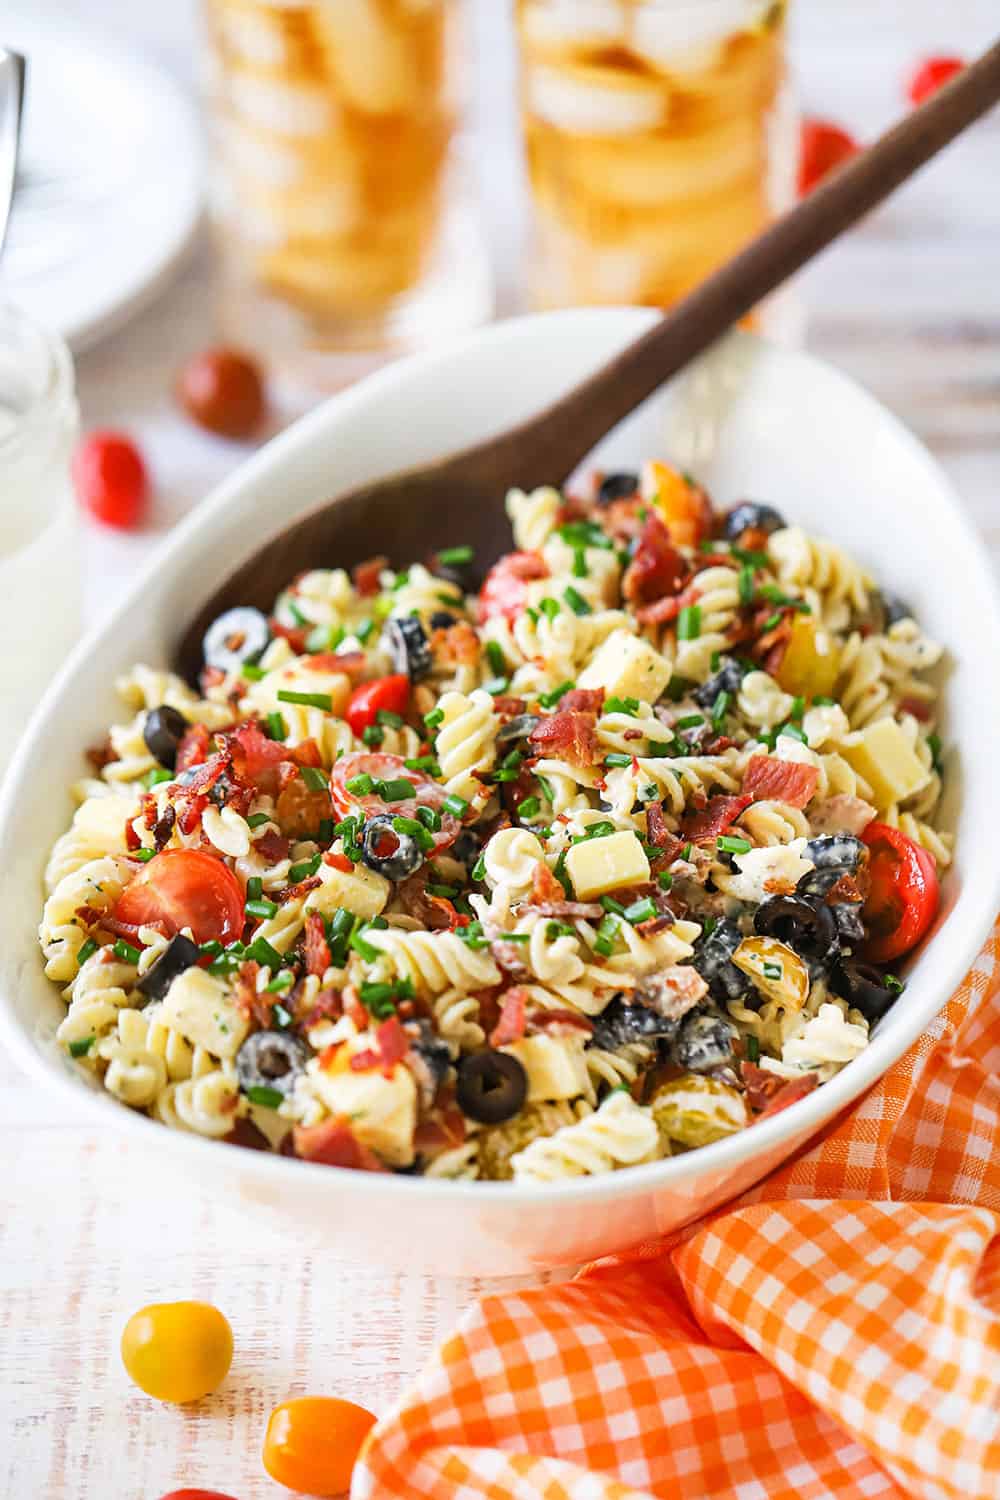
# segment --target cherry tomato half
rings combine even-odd
[[[153,1398],[172,1403],[185,1403],[197,1400],[219,1387],[229,1370],[233,1352],[232,1330],[225,1316],[212,1305],[194,1300],[148,1305],[135,1313],[126,1324],[121,1337],[121,1354],[126,1371],[134,1383]]]
[[[910,76],[906,88],[907,96],[912,104],[916,106],[921,104],[965,68],[965,63],[958,57],[945,56],[925,59],[916,68]]]
[[[479,594],[478,617],[481,624],[498,614],[512,621],[525,609],[528,597],[527,581],[547,577],[548,570],[543,558],[536,552],[522,551],[508,554],[500,559],[488,572]]]
[[[374,725],[378,711],[388,711],[398,714],[405,712],[409,699],[410,682],[408,676],[400,674],[388,676],[364,683],[354,690],[350,698],[345,716],[354,734],[360,737],[365,729]]]
[[[870,934],[864,949],[864,956],[869,962],[883,963],[896,959],[911,950],[927,932],[938,910],[940,895],[935,863],[931,854],[902,832],[884,824],[872,821],[861,836],[869,849],[870,891],[864,907],[864,919]]]
[[[192,849],[172,849],[161,852],[148,862],[125,889],[115,905],[113,915],[118,921],[138,927],[148,923],[160,923],[169,937],[189,926],[196,942],[200,944],[215,940],[225,943],[240,937],[245,920],[243,891],[237,879],[220,859],[204,851]]]
[[[96,518],[107,525],[123,529],[131,528],[138,522],[145,504],[149,485],[145,463],[135,444],[125,434],[98,429],[81,441],[72,457],[71,472],[80,503]]]
[[[371,1413],[349,1401],[328,1397],[304,1397],[285,1402],[273,1411],[269,1420],[262,1454],[264,1467],[272,1478],[294,1491],[324,1497],[340,1495],[349,1489],[352,1471],[362,1444],[376,1419]]]
[[[802,122],[800,137],[800,155],[798,188],[800,196],[804,196],[814,189],[825,176],[857,153],[859,148],[856,142],[845,130],[833,123],[816,119],[807,119]]]

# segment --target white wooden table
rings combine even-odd
[[[183,1200],[161,1192],[155,1172],[117,1141],[83,1127],[0,1063],[0,1494],[14,1500],[150,1500],[183,1483],[217,1487],[248,1500],[283,1494],[263,1476],[258,1454],[267,1412],[289,1393],[338,1392],[381,1412],[405,1389],[429,1349],[484,1285],[411,1276],[385,1277],[379,1269],[303,1253],[279,1228],[237,1217],[201,1195],[195,1182]],[[995,557],[1000,546],[1000,116],[985,124],[801,280],[812,346],[860,378],[929,443],[963,494]],[[89,534],[84,555],[92,611],[99,611],[160,533],[240,460],[240,450],[196,433],[171,411],[170,373],[185,354],[203,345],[212,319],[203,251],[167,294],[124,332],[80,359],[79,380],[85,423],[123,425],[137,434],[157,476],[153,526],[139,537]],[[918,54],[940,49],[971,53],[998,29],[997,0],[934,0],[799,0],[796,51],[805,105],[871,135],[900,108],[901,75]],[[238,1352],[223,1391],[192,1411],[156,1406],[128,1384],[117,1355],[118,1334],[128,1314],[145,1301],[189,1296],[216,1301],[233,1321]],[[478,0],[478,17],[490,40],[479,88],[478,149],[488,155],[490,191],[487,207],[504,312],[515,306],[516,185],[509,57],[504,50],[502,0]],[[138,7],[126,0],[89,0],[86,19],[105,24],[189,78],[191,2]],[[73,0],[38,0],[39,8],[81,14]]]

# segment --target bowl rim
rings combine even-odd
[[[941,996],[935,1004],[929,999],[891,1033],[878,1033],[861,1054],[828,1081],[786,1109],[735,1134],[685,1154],[600,1175],[540,1184],[440,1179],[332,1168],[270,1152],[242,1150],[238,1170],[277,1185],[290,1172],[316,1189],[376,1196],[417,1194],[421,1203],[467,1201],[496,1209],[558,1200],[563,1203],[628,1197],[686,1182],[704,1173],[734,1171],[755,1156],[765,1157],[793,1137],[806,1141],[874,1085],[932,1023],[973,964],[1000,906],[1000,863],[991,878],[966,884],[955,908],[962,907],[964,939],[936,955]],[[639,333],[660,315],[653,309],[620,307],[569,309],[502,320],[449,341],[443,347],[400,360],[320,403],[241,463],[162,540],[108,613],[87,631],[47,689],[27,727],[0,787],[0,843],[32,757],[32,745],[44,716],[100,639],[111,633],[142,595],[149,579],[174,562],[215,518],[237,509],[260,471],[270,469],[289,453],[310,448],[330,425],[378,402],[383,394],[443,368],[476,347],[519,342],[541,328],[555,338],[569,326],[611,328],[626,336]],[[952,536],[958,535],[991,611],[982,631],[984,641],[1000,637],[1000,591],[979,537],[949,479],[928,449],[893,412],[850,376],[810,351],[785,349],[753,334],[736,330],[726,337],[735,344],[762,346],[787,363],[821,374],[887,423],[896,442],[933,473]],[[0,993],[0,1034],[18,1066],[49,1089],[56,1090],[93,1121],[188,1156],[194,1170],[201,1161],[221,1166],[224,1142],[169,1129],[96,1089],[82,1087],[45,1057],[19,1025],[4,994]]]

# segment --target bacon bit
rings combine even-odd
[[[518,981],[525,981],[531,977],[531,971],[524,961],[520,945],[506,940],[501,937],[491,941],[490,949],[492,956],[503,973]]]
[[[658,514],[650,511],[642,527],[634,554],[622,580],[623,595],[632,605],[649,605],[665,596],[678,593],[690,571],[682,554],[672,544],[669,531]]]
[[[290,850],[290,841],[274,829],[268,829],[253,842],[253,850],[271,863],[277,863],[288,857]]]
[[[276,801],[275,816],[283,834],[294,840],[314,837],[323,820],[331,817],[334,809],[329,791],[311,788],[297,774],[293,774],[281,790]],[[285,767],[284,763],[278,766],[279,777],[283,774]]]
[[[817,1086],[819,1079],[815,1073],[806,1073],[797,1078],[784,1078],[766,1069],[759,1068],[755,1064],[745,1061],[740,1064],[745,1087],[747,1103],[755,1116],[755,1122],[776,1114],[807,1095]]]
[[[386,1076],[390,1076],[395,1066],[404,1059],[409,1050],[409,1039],[398,1018],[393,1016],[379,1024],[376,1030],[376,1036]]]
[[[450,626],[437,628],[431,634],[431,649],[444,663],[473,666],[478,662],[481,652],[481,644],[475,629],[466,621],[459,621]]]
[[[313,875],[297,883],[288,885],[273,893],[271,899],[280,904],[287,901],[299,899],[320,886],[322,882],[320,875]]]
[[[685,844],[667,826],[662,799],[646,805],[647,823],[647,840],[655,845],[660,852],[660,858],[666,858],[668,864],[678,856]]]
[[[694,968],[686,964],[679,964],[641,977],[632,993],[633,1000],[669,1019],[679,1019],[703,999],[708,989],[706,982]]]
[[[695,575],[704,571],[709,568],[724,566],[737,569],[739,565],[738,561],[729,552],[724,553],[699,553],[693,564],[693,571]]]
[[[588,508],[586,503],[581,497],[573,495],[566,495],[556,513],[555,526],[559,527],[568,523],[585,519],[588,514]]]
[[[598,715],[602,712],[605,696],[605,690],[602,686],[596,689],[573,689],[563,695],[559,702],[560,710],[586,712]]]
[[[110,913],[84,905],[76,909],[74,914],[85,928],[104,930],[117,937],[123,937],[141,949],[146,946],[139,938],[140,927],[151,929],[164,937],[172,936],[164,922],[157,919],[136,924],[126,922],[115,917]]]
[[[227,1143],[258,1151],[270,1151],[270,1144],[267,1137],[253,1121],[248,1118],[242,1118],[235,1121],[233,1128],[223,1139]]]
[[[500,1019],[488,1037],[491,1047],[498,1048],[521,1040],[525,1036],[527,992],[519,987],[513,987],[502,995],[500,1003]]]
[[[426,1118],[419,1123],[414,1133],[414,1148],[419,1151],[447,1148],[462,1144],[466,1138],[467,1130],[465,1117],[455,1102],[453,1086],[445,1084],[439,1089],[433,1111],[433,1117]]]
[[[129,852],[139,849],[143,842],[135,830],[131,820],[126,820],[124,827],[124,833],[126,848]]]
[[[322,768],[322,757],[320,749],[316,741],[312,738],[308,738],[295,747],[286,748],[286,753],[299,768],[306,767],[316,769]]]
[[[185,800],[177,819],[177,827],[182,834],[189,835],[199,829],[203,812],[208,805],[208,798],[202,794]]]
[[[552,1031],[557,1033],[571,1031],[581,1031],[589,1035],[594,1031],[593,1021],[578,1012],[568,1010],[554,1009],[533,1012],[528,1019],[526,1028],[527,1034],[537,1034]]]
[[[444,898],[429,895],[426,890],[429,874],[425,867],[398,883],[396,887],[397,897],[404,912],[415,919],[424,927],[434,930],[453,930],[457,925],[457,914],[452,903]]]
[[[532,902],[525,908],[535,912],[540,916],[553,918],[570,917],[588,920],[595,920],[603,916],[603,908],[597,903],[571,901],[565,898],[538,903]]]
[[[493,700],[493,710],[503,718],[513,718],[525,712],[527,705],[525,699],[519,697],[500,695]]]
[[[575,711],[560,711],[541,721],[531,733],[530,740],[542,754],[553,754],[575,766],[584,767],[596,764],[600,757],[600,749],[596,734],[596,719],[595,714]]]
[[[332,958],[322,917],[317,913],[311,913],[306,918],[305,925],[304,952],[307,974],[321,977],[331,965]]]
[[[865,894],[858,883],[852,875],[845,873],[837,881],[828,892],[825,898],[826,904],[830,905],[843,904],[861,904],[865,899]],[[870,884],[866,870],[864,877],[865,885]]]
[[[536,789],[533,773],[529,764],[525,762],[520,766],[515,781],[500,783],[500,793],[501,803],[507,817],[507,824],[498,826],[509,826],[510,814],[514,812],[523,800],[534,794]]]
[[[88,748],[85,753],[86,759],[98,774],[107,765],[118,758],[111,744],[110,735],[100,745]]]
[[[317,1163],[337,1167],[380,1172],[388,1171],[372,1151],[357,1140],[347,1121],[333,1117],[314,1126],[296,1126],[293,1132],[294,1152],[297,1157]]]
[[[715,795],[709,798],[704,810],[686,816],[682,822],[681,831],[689,842],[700,844],[709,842],[725,831],[754,799],[748,793],[733,796]]]
[[[306,627],[292,627],[286,626],[273,617],[269,618],[269,627],[272,635],[278,638],[285,639],[296,654],[301,655],[305,653],[306,647],[306,640],[309,633]]]
[[[352,984],[344,985],[342,993],[342,1003],[343,1011],[360,1031],[365,1030],[369,1024],[370,1020],[369,1014],[360,999],[360,993],[357,987]]]
[[[224,740],[232,767],[232,774],[236,781],[270,795],[275,795],[283,784],[290,778],[279,771],[282,761],[291,766],[291,776],[297,775],[298,768],[290,759],[291,752],[286,746],[269,738],[257,723],[250,721],[237,726]]]
[[[242,1016],[260,1029],[269,1029],[273,1022],[273,998],[258,992],[257,985],[260,967],[255,961],[247,960],[241,964],[234,981],[233,1001]]]
[[[207,760],[211,744],[211,737],[206,726],[202,724],[194,724],[187,729],[179,741],[175,765],[175,774],[179,774],[203,763]]]
[[[645,938],[650,938],[673,926],[675,918],[671,915],[659,915],[637,924],[635,929]]]
[[[792,626],[790,618],[786,617],[771,631],[757,640],[751,651],[751,656],[760,662],[763,668],[770,675],[775,675],[779,672],[791,638]]]
[[[200,676],[200,684],[204,695],[210,689],[221,685],[226,679],[226,673],[219,667],[206,665],[202,670]]]
[[[153,827],[154,845],[157,852],[161,851],[169,841],[175,825],[177,816],[176,811],[173,805],[168,804],[165,808],[162,816],[157,819]],[[152,808],[155,815],[155,802]]]
[[[378,593],[380,588],[380,575],[389,565],[389,558],[384,555],[376,555],[356,565],[352,572],[352,578],[355,588],[360,595],[367,597]]]
[[[653,603],[637,608],[635,612],[637,620],[643,624],[668,623],[676,619],[682,609],[696,603],[701,596],[701,590],[693,583],[677,595],[664,597]]]
[[[287,1006],[303,1030],[307,1031],[325,1019],[339,1020],[344,1013],[341,993],[334,989],[321,990],[309,1010],[303,1012],[301,1002],[305,992],[304,987],[300,983],[293,992]]]
[[[906,713],[924,723],[930,722],[933,716],[933,708],[929,703],[921,699],[905,698],[899,703],[899,712]]]
[[[544,862],[539,862],[534,869],[532,877],[532,905],[539,906],[552,903],[563,903],[566,898],[563,886]]]
[[[815,795],[819,774],[817,767],[793,761],[785,761],[772,756],[755,754],[749,760],[743,777],[742,790],[756,800],[777,800],[799,810],[805,808]]]
[[[732,747],[736,743],[733,739],[724,735],[719,735],[705,742],[704,748],[702,753],[709,755],[717,755]]]
[[[322,854],[322,862],[332,868],[346,874],[352,873],[354,867],[350,859],[344,854],[327,851]]]

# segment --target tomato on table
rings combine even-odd
[[[511,552],[503,557],[489,570],[479,594],[478,617],[480,625],[498,614],[512,622],[523,612],[528,600],[528,582],[548,576],[548,567],[539,553],[531,551]]]
[[[950,56],[929,57],[922,61],[911,74],[907,84],[907,97],[913,105],[918,106],[924,102],[965,68],[965,63],[961,58]]]
[[[304,1397],[285,1402],[274,1409],[269,1420],[262,1455],[264,1467],[273,1479],[295,1492],[324,1497],[340,1495],[349,1489],[352,1471],[359,1452],[376,1418],[362,1407],[343,1399],[328,1397]]]
[[[802,122],[800,134],[800,155],[798,188],[800,196],[804,196],[814,189],[831,171],[840,166],[859,151],[858,144],[846,131],[831,122],[815,119],[807,119]]]
[[[113,916],[119,922],[135,927],[156,924],[170,937],[189,927],[195,942],[202,944],[212,941],[227,943],[241,936],[245,919],[243,890],[237,878],[219,858],[202,850],[190,849],[169,849],[158,854],[148,862],[125,889],[114,907]]]
[[[80,503],[97,519],[113,527],[128,529],[137,523],[145,506],[149,485],[147,470],[138,448],[124,433],[98,429],[80,442],[72,458],[71,472]]]
[[[902,832],[885,824],[872,821],[861,835],[869,850],[870,889],[864,908],[864,918],[869,934],[863,955],[869,962],[884,963],[899,958],[919,943],[930,927],[939,908],[940,892],[935,862],[931,854]]]
[[[343,757],[335,763],[331,775],[331,788],[335,810],[340,817],[358,815],[368,818],[389,814],[408,819],[416,819],[420,808],[430,808],[439,815],[440,828],[428,830],[434,839],[434,854],[449,848],[461,831],[461,819],[445,807],[448,794],[445,788],[420,771],[407,768],[402,757],[390,754],[357,752]],[[377,783],[397,784],[392,790],[401,792],[406,781],[413,788],[412,795],[386,798]]]
[[[199,1488],[185,1488],[178,1490],[172,1491],[160,1497],[159,1500],[236,1500],[233,1496],[216,1491]]]
[[[232,1360],[233,1340],[231,1327],[222,1313],[210,1304],[194,1301],[147,1305],[134,1314],[125,1325],[121,1340],[121,1354],[126,1371],[135,1384],[152,1397],[169,1403],[185,1403],[197,1400],[219,1387],[227,1374]]]
[[[403,715],[409,702],[410,680],[404,673],[376,679],[362,684],[354,690],[349,701],[345,716],[354,734],[360,738],[365,729],[375,724],[377,713],[381,710]]]

